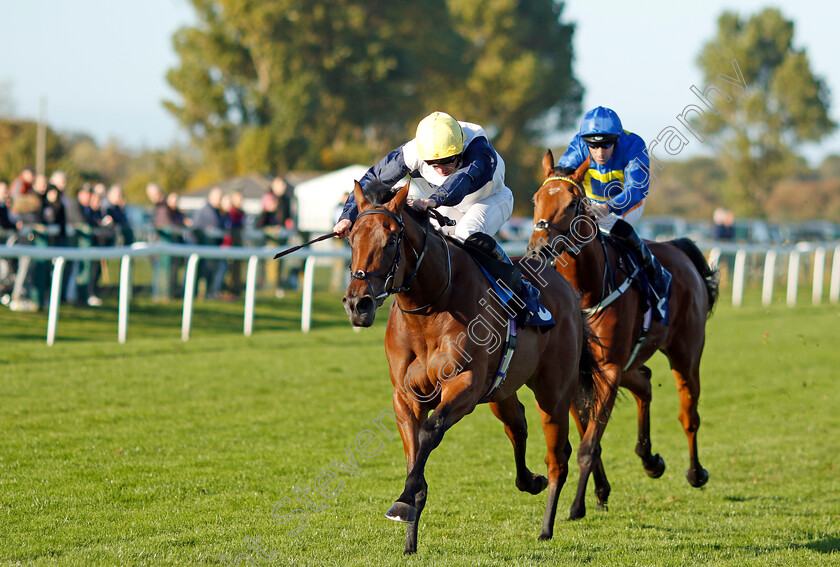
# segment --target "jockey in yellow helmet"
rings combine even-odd
[[[457,221],[455,228],[445,227],[440,229],[467,246],[478,249],[504,263],[512,264],[506,253],[492,237],[511,216],[513,208],[513,194],[505,184],[505,163],[492,146],[484,129],[476,124],[458,121],[445,112],[434,112],[418,123],[414,138],[392,151],[370,168],[359,182],[365,192],[392,188],[408,174],[411,178],[409,197],[410,206],[416,210],[435,208],[442,214]],[[351,195],[334,230],[342,238],[347,236],[358,212],[355,200]],[[539,310],[538,292],[519,274],[526,308],[534,314]]]

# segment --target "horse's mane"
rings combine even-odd
[[[424,211],[418,211],[409,206],[405,206],[403,209],[403,213],[409,217],[422,227],[424,226],[431,213]]]

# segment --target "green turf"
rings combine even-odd
[[[512,451],[501,426],[483,406],[448,432],[426,468],[430,496],[422,519],[418,555],[403,559],[404,528],[382,515],[402,490],[405,474],[401,442],[384,438],[381,453],[364,458],[354,441],[392,401],[383,346],[384,319],[357,334],[348,327],[337,295],[317,294],[313,333],[304,336],[299,330],[299,297],[258,301],[254,337],[242,336],[242,304],[197,303],[191,341],[180,342],[180,304],[156,305],[139,299],[132,304],[128,344],[117,345],[115,303],[98,310],[63,307],[56,346],[45,347],[46,314],[0,311],[0,523],[0,562],[13,564],[106,565],[223,564],[246,552],[257,565],[799,565],[840,564],[840,486],[837,457],[840,446],[840,408],[836,388],[840,358],[840,311],[834,306],[762,309],[754,298],[738,311],[723,303],[711,320],[702,377],[700,448],[702,462],[712,475],[705,489],[693,489],[686,483],[687,443],[677,420],[678,400],[664,357],[654,357],[653,445],[669,465],[662,479],[647,479],[635,454],[635,404],[627,394],[620,400],[603,442],[604,460],[613,489],[608,513],[596,511],[590,488],[588,517],[575,523],[566,521],[576,479],[576,464],[563,492],[553,541],[537,541],[545,500],[515,490]],[[279,524],[272,519],[272,508],[298,490],[315,489],[316,478],[325,470],[338,471],[329,489],[342,491],[334,498],[312,497],[324,509],[307,513],[307,523],[291,538],[298,519]],[[531,393],[523,393],[531,434],[528,462],[534,471],[543,471],[544,443]],[[343,472],[333,461],[351,464],[345,448],[350,447],[358,474]],[[256,542],[270,558],[248,549],[247,537]],[[301,504],[278,507],[278,519]]]

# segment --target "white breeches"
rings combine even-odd
[[[493,236],[511,216],[513,207],[513,195],[509,188],[505,187],[500,191],[492,194],[484,199],[473,204],[464,212],[454,207],[441,206],[437,210],[442,214],[456,221],[455,227],[444,227],[443,232],[462,242],[473,233],[482,232]]]
[[[456,221],[456,227],[442,227],[442,232],[462,242],[473,233],[481,232],[493,236],[511,216],[513,208],[513,195],[509,187],[503,187],[486,197],[473,203],[462,203],[453,207],[445,206],[438,207],[437,211],[443,215]],[[423,195],[431,195],[431,189],[425,179],[411,179],[412,186],[416,185],[415,190],[419,192],[418,196]]]

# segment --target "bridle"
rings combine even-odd
[[[437,211],[430,209],[426,221],[422,251],[418,254],[411,243],[407,241],[417,261],[413,270],[403,281],[399,287],[394,287],[394,281],[399,268],[401,257],[401,244],[405,236],[405,224],[401,217],[387,209],[380,207],[376,207],[359,213],[357,219],[367,215],[380,214],[391,218],[397,223],[399,230],[396,243],[396,252],[388,272],[384,275],[373,272],[362,270],[351,272],[351,278],[365,282],[373,296],[374,290],[369,278],[374,277],[384,280],[383,291],[374,298],[379,307],[391,294],[398,294],[409,290],[412,282],[419,270],[428,248],[431,215]],[[441,293],[431,302],[421,307],[414,309],[403,309],[397,301],[397,306],[405,313],[416,313],[428,308],[438,301],[447,291],[451,283],[452,270],[449,247],[444,243],[447,254],[448,275],[446,285]],[[439,214],[435,216],[439,222],[447,219]]]
[[[553,242],[551,238],[552,234],[549,228],[557,233],[556,237],[559,237],[563,244],[561,249],[556,251],[556,257],[562,255],[568,247],[571,224],[569,229],[564,229],[546,219],[540,219],[534,225],[535,231],[542,230],[546,232],[549,238],[549,246]],[[552,176],[545,179],[542,186],[551,181],[565,181],[571,183],[579,190],[579,194],[575,212],[575,218],[582,214],[584,206],[585,193],[580,184],[571,178],[563,176]]]
[[[548,229],[552,229],[558,233],[556,238],[559,238],[562,242],[562,246],[559,250],[555,250],[555,254],[550,263],[553,267],[557,258],[567,251],[570,242],[571,224],[569,229],[565,230],[545,219],[541,219],[534,224],[534,230],[544,230],[551,239],[551,233]],[[604,273],[602,277],[602,288],[606,290],[614,289],[615,285],[613,273],[609,260],[605,239],[600,230],[596,229],[596,235],[601,244],[604,256]],[[574,185],[579,191],[578,201],[575,213],[575,218],[583,214],[584,202],[586,198],[584,190],[579,183],[569,177],[561,176],[552,176],[545,179],[542,186],[551,181],[565,181]],[[549,240],[549,247],[553,247],[553,240]],[[542,248],[540,252],[542,255]]]

